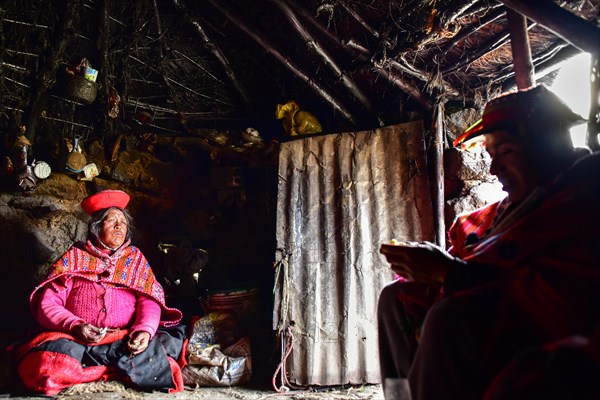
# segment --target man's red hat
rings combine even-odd
[[[518,122],[523,122],[553,124],[562,124],[568,129],[587,120],[575,113],[553,92],[544,85],[540,84],[531,88],[519,91],[509,92],[489,101],[485,106],[482,118],[470,127],[454,141],[454,147],[480,135],[494,131]]]
[[[87,214],[91,215],[103,209],[113,207],[117,207],[123,209],[126,207],[130,200],[130,196],[126,192],[119,190],[105,190],[85,198],[81,203],[81,206]]]

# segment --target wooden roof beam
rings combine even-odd
[[[473,24],[466,28],[461,29],[458,34],[453,37],[439,50],[439,54],[445,54],[449,51],[459,42],[465,39],[482,28],[491,23],[502,17],[505,13],[505,9],[501,9],[493,12],[480,19],[479,21]]]
[[[370,101],[356,84],[337,64],[330,54],[321,45],[305,28],[300,22],[291,8],[283,0],[271,0],[283,13],[291,25],[305,42],[308,48],[319,57],[329,68],[336,77],[370,114],[371,118],[377,121],[380,127],[385,125],[381,118],[376,117],[376,113]]]
[[[510,39],[510,32],[504,31],[498,35],[490,39],[480,46],[478,50],[472,53],[469,53],[445,70],[442,71],[443,74],[450,74],[468,65],[501,47],[508,43]],[[527,28],[527,30],[532,29],[537,23],[530,23]]]
[[[250,97],[236,75],[227,57],[220,48],[209,36],[201,22],[191,17],[190,10],[179,0],[172,0],[172,2],[175,6],[185,18],[188,23],[193,27],[200,38],[203,44],[213,55],[223,68],[226,75],[242,100],[247,111],[251,116],[256,116]]]
[[[398,74],[388,68],[380,67],[375,67],[375,70],[385,77],[388,81],[396,86],[410,97],[413,97],[420,106],[425,110],[430,111],[432,108],[432,104],[430,100],[424,95],[414,83],[408,81]]]
[[[592,23],[569,12],[550,0],[498,0],[503,4],[539,24],[571,44],[583,51],[598,55],[600,52],[600,48],[598,39],[600,36],[600,29]]]
[[[343,117],[353,124],[356,124],[356,120],[352,113],[332,95],[322,87],[318,85],[316,81],[298,67],[288,58],[267,42],[262,36],[258,34],[256,30],[250,28],[239,18],[233,15],[228,9],[221,5],[215,0],[207,0],[211,5],[218,10],[231,22],[250,37],[255,42],[287,68],[295,75],[302,80],[314,91],[330,104],[333,108],[341,113]]]
[[[357,61],[370,64],[369,71],[377,73],[408,95],[415,98],[420,106],[429,111],[432,103],[431,100],[417,89],[416,85],[403,78],[396,73],[387,70],[390,68],[404,72],[417,78],[424,82],[430,82],[433,78],[433,74],[418,69],[411,65],[402,58],[402,63],[395,60],[388,60],[390,65],[381,65],[370,58],[370,51],[366,48],[352,39],[342,40],[325,28],[304,9],[291,0],[287,0],[296,10],[302,16],[316,27],[332,41],[351,53],[355,56]],[[459,92],[447,82],[443,81],[444,88],[449,94],[454,95]],[[379,34],[374,30],[367,26],[367,30],[379,39]]]
[[[407,85],[406,81],[402,80],[403,84],[397,84],[400,77],[396,74],[383,71],[387,66],[415,77],[428,84],[439,78],[427,71],[419,69],[410,64],[402,57],[393,58],[389,57],[383,60],[377,60],[369,54],[364,54],[369,57],[371,62],[378,72],[382,72],[383,76],[400,89],[409,88],[409,92],[405,93],[414,97],[413,85]],[[376,39],[380,39],[380,33],[374,29],[357,13],[347,4],[341,2],[337,4],[341,7]],[[455,96],[460,92],[441,77],[441,86],[450,96]],[[424,98],[422,94],[419,103],[422,105],[427,104],[431,104],[430,100]],[[391,47],[390,42],[386,40],[384,43],[386,47]]]

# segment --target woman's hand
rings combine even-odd
[[[145,350],[148,347],[150,339],[150,334],[145,331],[135,331],[132,335],[127,344],[129,350],[132,356],[139,354]]]
[[[73,327],[71,332],[73,336],[79,339],[85,343],[96,343],[103,339],[106,334],[106,329],[100,328],[88,323],[81,323]]]
[[[450,265],[461,262],[434,244],[429,242],[407,242],[398,244],[382,244],[379,251],[384,255],[394,271],[401,276],[410,280],[418,282],[444,282],[446,274]]]

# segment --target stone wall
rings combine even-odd
[[[491,158],[481,144],[471,145],[467,151],[458,147],[448,147],[444,153],[445,194],[445,219],[446,229],[449,229],[457,215],[473,210],[500,199],[505,196],[501,185],[495,177],[489,173]],[[464,109],[450,115],[445,122],[451,140],[457,137],[477,119],[480,113],[473,109]]]

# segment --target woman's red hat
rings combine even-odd
[[[126,207],[130,200],[130,196],[126,192],[119,190],[105,190],[85,198],[81,203],[81,206],[87,214],[91,215],[103,209],[113,207],[117,207],[123,209]]]

